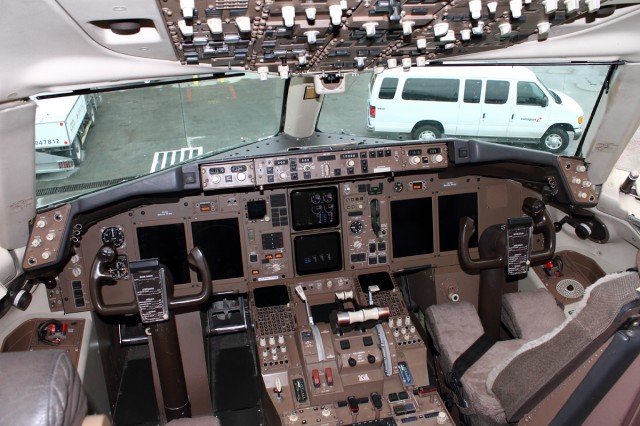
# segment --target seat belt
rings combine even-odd
[[[468,408],[468,404],[464,397],[462,390],[462,386],[461,379],[467,370],[485,354],[494,344],[493,340],[484,333],[478,339],[471,344],[455,361],[450,372],[445,375],[445,380],[450,389],[454,392],[458,400],[458,405],[462,408]]]

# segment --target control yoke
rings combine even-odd
[[[522,211],[533,219],[533,234],[542,234],[544,237],[544,245],[543,250],[533,251],[530,256],[530,263],[536,263],[551,258],[555,251],[555,231],[553,222],[542,201],[532,197],[528,197],[523,201]],[[458,251],[460,263],[463,268],[468,270],[479,271],[489,269],[501,268],[505,266],[507,261],[505,250],[496,250],[494,256],[489,258],[472,259],[469,250],[469,246],[471,237],[476,231],[473,219],[466,217],[461,220],[459,237],[458,238]],[[505,233],[501,232],[496,241],[496,246],[501,247],[505,247]],[[502,226],[506,231],[506,226]]]
[[[112,278],[107,269],[107,265],[115,260],[117,256],[116,250],[107,244],[101,247],[94,260],[91,272],[91,277],[90,294],[93,306],[100,315],[111,316],[138,313],[138,305],[135,298],[131,302],[115,304],[107,304],[103,301],[101,289],[103,285],[110,285],[115,284],[115,280]],[[211,275],[207,264],[201,251],[198,247],[194,247],[188,255],[188,261],[189,265],[198,271],[202,279],[202,288],[200,292],[196,294],[179,297],[174,297],[168,294],[168,305],[169,309],[177,309],[201,304],[208,300],[211,294]]]

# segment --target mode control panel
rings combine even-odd
[[[33,226],[27,247],[23,262],[23,269],[26,271],[54,264],[59,261],[63,250],[63,235],[69,219],[69,215],[71,208],[70,204],[65,204],[53,209],[38,213],[34,219]]]
[[[570,191],[568,195],[571,197],[571,202],[576,204],[592,206],[596,205],[598,201],[598,196],[594,184],[590,181],[588,173],[588,168],[583,159],[568,157],[558,157],[563,177],[567,183],[567,187]]]
[[[347,177],[389,172],[397,172],[438,168],[444,168],[448,166],[447,153],[447,147],[445,143],[441,144],[396,146],[331,152],[300,154],[256,159],[256,180],[258,185],[264,185],[289,182],[303,182],[326,178],[346,176]]]
[[[302,183],[331,178],[364,176],[379,173],[415,171],[446,168],[448,164],[447,143],[432,143],[434,144],[386,146],[378,148],[356,149],[352,150],[316,152],[260,158],[254,160],[226,163],[216,163],[204,164],[200,166],[202,190],[258,186],[267,186],[288,183]]]

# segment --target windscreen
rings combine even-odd
[[[36,123],[36,187],[39,206],[161,171],[211,153],[222,152],[275,135],[280,129],[285,82],[277,77],[268,77],[264,82],[255,74],[248,73],[234,77],[194,81],[182,79],[142,82],[138,84],[116,87],[111,91],[37,100]]]
[[[346,76],[346,96],[325,96],[317,127],[321,132],[397,140],[427,140],[450,137],[473,138],[500,144],[506,144],[563,155],[574,155],[587,152],[589,147],[580,147],[586,129],[610,68],[610,64],[563,64],[544,66],[466,66],[448,65],[414,67],[407,71],[400,68],[384,70],[373,78],[366,74]]]

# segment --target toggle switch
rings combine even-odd
[[[240,32],[246,33],[251,31],[251,22],[249,17],[244,16],[242,17],[237,17],[236,20],[236,24]]]
[[[211,33],[215,35],[218,34],[222,34],[223,30],[222,29],[222,22],[220,18],[209,18],[211,19],[207,19],[207,24]]]
[[[379,24],[375,22],[368,22],[366,23],[361,26],[365,29],[367,38],[368,37],[374,37],[376,33],[376,28]]]
[[[295,10],[294,6],[283,6],[281,11],[285,27],[290,28],[294,26],[295,20]]]
[[[340,5],[332,5],[330,6],[329,7],[329,11],[332,25],[336,26],[341,25],[342,21],[342,9]]]
[[[469,1],[469,8],[472,19],[479,19],[481,15],[482,4],[481,0],[473,0]]]

